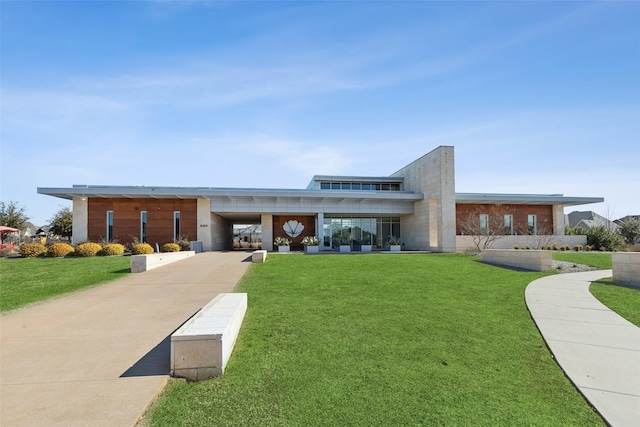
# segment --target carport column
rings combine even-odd
[[[553,233],[556,235],[564,235],[565,233],[564,228],[565,230],[565,226],[564,205],[552,205],[553,219]]]
[[[72,244],[76,245],[81,242],[88,240],[88,199],[85,197],[73,197],[72,220]]]
[[[203,246],[203,251],[213,251],[212,238],[211,215],[211,203],[210,199],[200,198],[197,201],[197,241],[201,241]]]
[[[319,249],[319,250],[323,251],[324,249],[324,234],[323,236],[324,228],[324,213],[318,213],[317,215],[316,230],[316,237],[320,240]]]
[[[273,251],[273,216],[270,214],[262,214],[261,217],[262,239],[262,250]]]

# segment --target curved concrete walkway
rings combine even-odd
[[[144,273],[132,274],[113,282],[4,315],[0,319],[0,423],[3,427],[24,426],[133,426],[149,403],[168,380],[170,353],[170,334],[220,292],[231,292],[250,264],[250,254],[240,252],[230,253],[207,252]]]
[[[557,362],[577,388],[611,426],[640,426],[640,329],[615,313],[598,301],[589,291],[590,282],[613,275],[611,269],[579,273],[562,274],[544,277],[529,284],[525,292],[526,303],[536,324]]]

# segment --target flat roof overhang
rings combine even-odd
[[[532,194],[507,194],[473,193],[455,193],[455,202],[458,204],[511,204],[534,205],[557,205],[572,206],[596,203],[604,202],[604,198],[600,197],[566,197],[561,194],[544,195]]]
[[[75,185],[71,188],[56,188],[38,187],[37,193],[70,200],[77,197],[96,198],[175,198],[179,199],[196,198],[204,198],[209,199],[219,197],[226,197],[230,199],[245,198],[275,198],[280,200],[285,199],[305,199],[320,200],[324,199],[360,201],[365,200],[414,201],[424,200],[424,195],[420,193],[396,191],[368,191],[288,189],[235,189],[196,187],[157,187],[135,186],[101,186]]]

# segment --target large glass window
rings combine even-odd
[[[340,244],[346,240],[352,241],[355,245],[371,245],[373,249],[380,249],[388,245],[388,240],[391,235],[401,238],[400,221],[400,217],[331,217],[325,216],[323,227],[324,233],[324,246],[336,249]]]
[[[147,211],[141,211],[140,218],[140,242],[144,243],[145,242],[147,241]]]
[[[489,215],[487,214],[480,214],[479,217],[480,234],[483,235],[488,235],[489,231]]]
[[[107,211],[106,214],[106,240],[107,242],[111,242],[113,238],[113,211]]]
[[[374,183],[370,182],[366,183],[360,182],[320,182],[320,189],[326,190],[330,189],[335,190],[368,191],[372,190],[381,191],[401,191],[401,183]]]
[[[505,214],[504,217],[504,234],[508,235],[512,235],[513,233],[513,215],[509,214]]]
[[[178,240],[179,240],[180,232],[180,212],[175,210],[174,215],[174,242]]]
[[[532,214],[528,215],[528,231],[530,235],[536,235],[537,233],[537,216]]]

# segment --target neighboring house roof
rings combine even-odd
[[[578,227],[583,227],[588,229],[599,226],[603,226],[609,229],[615,230],[619,227],[615,222],[611,221],[604,217],[592,211],[575,211],[568,214],[568,225],[573,228]]]

